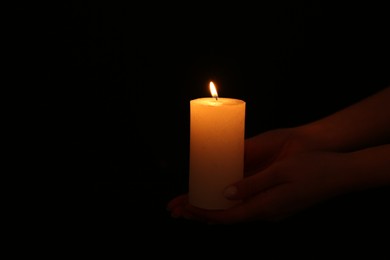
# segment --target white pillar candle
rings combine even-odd
[[[207,98],[199,98],[190,101],[190,161],[189,184],[189,203],[194,206],[206,209],[226,209],[236,204],[236,202],[228,200],[223,196],[224,189],[229,185],[243,178],[244,162],[244,140],[245,118],[245,102],[239,99],[225,98],[218,98],[214,84],[210,81],[210,87],[213,97]]]

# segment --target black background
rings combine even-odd
[[[389,85],[389,61],[388,18],[383,6],[372,4],[332,5],[322,1],[278,1],[251,4],[237,3],[136,3],[129,1],[69,1],[56,11],[48,11],[59,24],[50,25],[47,33],[53,36],[44,75],[43,87],[37,96],[38,112],[35,120],[40,129],[40,145],[42,153],[38,160],[41,170],[49,173],[48,185],[60,198],[55,204],[59,210],[54,216],[67,218],[65,222],[88,232],[110,231],[119,233],[140,228],[151,230],[163,229],[162,235],[176,230],[203,231],[212,231],[214,235],[222,231],[258,229],[268,233],[305,227],[325,232],[324,222],[330,223],[346,233],[365,222],[367,231],[381,229],[372,216],[372,211],[384,226],[385,195],[389,192],[381,190],[347,196],[312,209],[280,224],[261,223],[237,225],[233,227],[210,227],[182,220],[172,220],[164,208],[170,199],[186,191],[188,170],[189,122],[189,100],[209,95],[208,84],[211,79],[215,82],[220,96],[246,100],[246,137],[272,129],[299,125],[322,117],[349,105]]]

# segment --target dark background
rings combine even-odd
[[[41,170],[49,173],[47,180],[52,191],[60,197],[54,205],[60,210],[52,215],[68,219],[62,225],[68,223],[91,232],[109,231],[123,232],[140,228],[151,230],[163,229],[162,234],[173,232],[212,231],[214,235],[222,231],[259,229],[265,232],[288,233],[283,231],[305,227],[324,232],[323,222],[330,223],[346,234],[358,224],[371,231],[383,228],[374,219],[385,220],[383,204],[388,191],[376,190],[347,196],[321,205],[279,224],[262,223],[237,225],[233,227],[212,227],[186,221],[171,219],[165,210],[166,202],[187,189],[189,133],[189,100],[209,95],[208,84],[211,79],[215,82],[220,96],[246,100],[246,137],[272,129],[299,125],[322,117],[349,105],[389,85],[389,48],[388,31],[389,21],[384,7],[373,3],[342,5],[315,0],[310,1],[275,1],[248,5],[243,3],[136,3],[129,1],[69,1],[51,15],[60,23],[51,26],[47,33],[53,37],[44,76],[44,86],[37,96],[38,112],[35,120],[40,127],[42,153],[39,160]]]

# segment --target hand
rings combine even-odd
[[[250,138],[245,141],[245,176],[248,177],[265,169],[274,163],[294,154],[319,149],[316,143],[303,129],[297,128],[286,128],[269,131]],[[172,216],[177,217],[183,217],[189,219],[195,218],[194,215],[198,209],[188,205],[186,193],[172,200],[168,205],[168,209],[172,211]],[[198,213],[197,217],[198,221],[200,217]],[[247,181],[251,182],[251,178]],[[185,210],[187,208],[190,210]]]
[[[264,169],[276,162],[282,159],[295,154],[303,152],[307,152],[317,150],[324,150],[325,148],[321,147],[319,143],[315,138],[311,137],[311,133],[307,130],[303,128],[287,128],[283,129],[279,129],[266,132],[245,140],[245,175],[247,176]]]
[[[347,154],[323,152],[313,152],[296,154],[275,163],[262,171],[247,177],[235,185],[237,193],[229,198],[234,199],[243,201],[235,207],[225,210],[205,210],[194,207],[188,204],[187,195],[182,195],[174,199],[168,204],[168,208],[174,217],[181,217],[211,223],[230,224],[240,222],[257,220],[276,221],[283,219],[313,205],[352,189],[348,174],[350,171],[349,166],[351,160]]]
[[[229,198],[241,201],[235,207],[225,210],[203,210],[189,205],[186,194],[179,196],[168,203],[168,209],[174,217],[181,217],[214,223],[233,223],[254,220],[279,220],[329,198],[358,189],[364,189],[386,185],[390,185],[390,166],[388,162],[388,156],[390,151],[389,138],[389,109],[383,109],[389,107],[390,87],[356,104],[339,111],[327,117],[299,127],[275,130],[261,134],[246,140],[245,145],[245,178],[226,190],[226,194]],[[368,122],[362,126],[361,122]]]

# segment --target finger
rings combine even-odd
[[[250,138],[245,141],[245,147],[244,158],[245,172],[247,172],[247,175],[254,170],[260,170],[264,169],[270,165],[277,157],[281,148],[281,147],[276,145],[273,141],[273,138],[268,137],[265,133],[264,135],[260,135]]]
[[[184,207],[188,202],[188,194],[183,194],[174,198],[170,201],[169,201],[167,205],[167,210],[169,211],[171,211],[175,208],[180,207]]]
[[[232,209],[222,210],[206,210],[194,207],[188,208],[188,211],[191,212],[192,218],[199,221],[211,224],[230,224],[235,223],[241,221],[245,219],[245,216],[243,215],[240,216],[239,214],[243,214],[239,211],[236,211]]]
[[[245,199],[265,190],[270,188],[282,182],[277,171],[273,167],[267,169],[263,171],[245,178],[228,187],[224,191],[224,196],[229,199]]]
[[[196,218],[208,223],[219,224],[231,224],[243,222],[258,221],[270,221],[275,222],[283,219],[287,217],[300,209],[305,208],[295,202],[294,199],[294,195],[296,192],[287,184],[281,184],[264,191],[234,207],[226,210],[212,211],[207,211],[194,208],[190,210]]]
[[[310,196],[308,196],[308,192],[306,191],[305,186],[292,184],[294,183],[285,182],[274,186],[271,188],[259,193],[255,196],[238,205],[227,212],[229,214],[209,215],[210,219],[207,221],[214,221],[224,223],[232,223],[255,220],[262,220],[276,222],[287,218],[311,206],[316,204],[324,198],[323,196],[319,196],[316,192],[309,192]]]
[[[207,220],[201,215],[194,214],[197,208],[188,203],[188,196],[186,193],[175,198],[169,203],[168,207],[172,217],[175,218],[182,218],[190,220],[194,220],[204,222]]]

